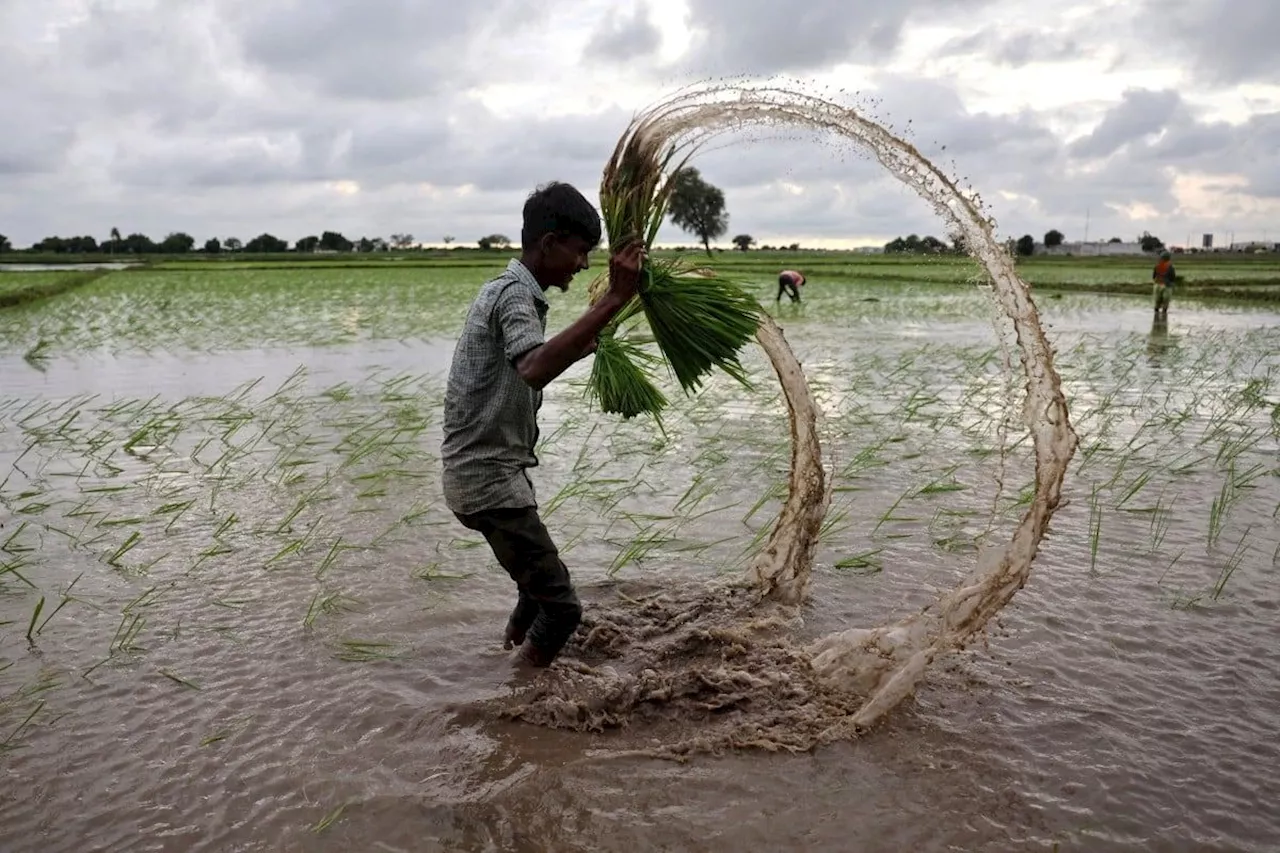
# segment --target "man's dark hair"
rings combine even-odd
[[[523,249],[532,249],[548,233],[581,238],[593,248],[597,247],[602,237],[600,217],[594,206],[573,186],[562,182],[556,181],[538,187],[526,200],[523,210],[523,223],[521,239]]]

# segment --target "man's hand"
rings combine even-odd
[[[638,291],[642,266],[646,258],[645,248],[642,241],[634,240],[624,244],[611,254],[609,265],[609,295],[618,300],[619,304],[625,305]]]

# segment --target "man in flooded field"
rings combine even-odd
[[[1155,303],[1154,308],[1157,315],[1167,317],[1169,302],[1176,278],[1176,272],[1172,263],[1170,253],[1166,250],[1162,250],[1159,259],[1153,270],[1152,277]]]
[[[779,274],[778,283],[778,290],[775,302],[779,303],[785,291],[793,303],[801,301],[799,288],[805,284],[806,280],[802,273],[794,270],[784,270]]]
[[[608,290],[574,322],[550,339],[544,339],[549,305],[544,294],[551,286],[566,292],[574,275],[589,268],[588,256],[602,237],[599,213],[573,186],[557,182],[536,189],[524,204],[521,258],[511,260],[503,274],[484,284],[469,309],[453,357],[444,404],[441,481],[447,505],[463,525],[482,534],[501,565],[516,583],[519,598],[505,629],[504,648],[520,647],[520,659],[535,666],[548,666],[577,629],[583,612],[567,569],[538,513],[534,488],[526,469],[536,466],[537,414],[542,402],[542,389],[576,362],[595,350],[598,334],[636,294],[645,250],[641,242],[615,248],[610,259]]]

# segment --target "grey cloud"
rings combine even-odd
[[[453,0],[327,0],[323,2],[282,1],[246,4],[229,21],[232,31],[239,37],[245,58],[255,66],[288,77],[324,95],[386,101],[431,95],[461,76],[469,37],[503,14],[508,3],[486,4]]]
[[[661,33],[647,14],[644,6],[639,4],[629,11],[624,11],[615,7],[609,11],[607,18],[596,31],[584,51],[584,59],[623,63],[650,55],[660,46]]]
[[[1199,84],[1232,84],[1242,82],[1273,84],[1280,80],[1280,53],[1275,44],[1280,29],[1280,5],[1272,0],[1147,0],[1143,8],[1146,13],[1138,18],[1145,30],[1140,34],[1150,52],[1173,58],[1191,58],[1195,71],[1194,80]]]
[[[1020,68],[1032,63],[1074,60],[1084,54],[1084,49],[1074,35],[1067,33],[1050,33],[1026,29],[1010,31],[1003,27],[997,28],[993,27],[953,39],[942,46],[940,52],[944,55],[958,55],[981,56],[991,61],[1014,68]]]
[[[774,0],[689,0],[692,22],[707,31],[707,40],[697,64],[711,70],[733,74],[748,72],[755,74],[809,70],[840,62],[866,62],[889,58],[900,45],[903,28],[908,22],[927,17],[933,19],[986,6],[992,0],[807,0],[783,4]]]
[[[1179,95],[1172,91],[1128,90],[1124,93],[1120,104],[1109,111],[1101,123],[1088,135],[1071,144],[1071,152],[1077,156],[1087,158],[1109,157],[1122,147],[1158,133],[1176,119],[1185,116],[1185,110]]]

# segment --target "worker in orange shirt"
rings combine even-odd
[[[1166,249],[1160,253],[1160,258],[1153,270],[1152,275],[1155,305],[1155,314],[1167,317],[1168,308],[1172,290],[1176,279],[1176,272],[1171,261],[1171,255]]]

